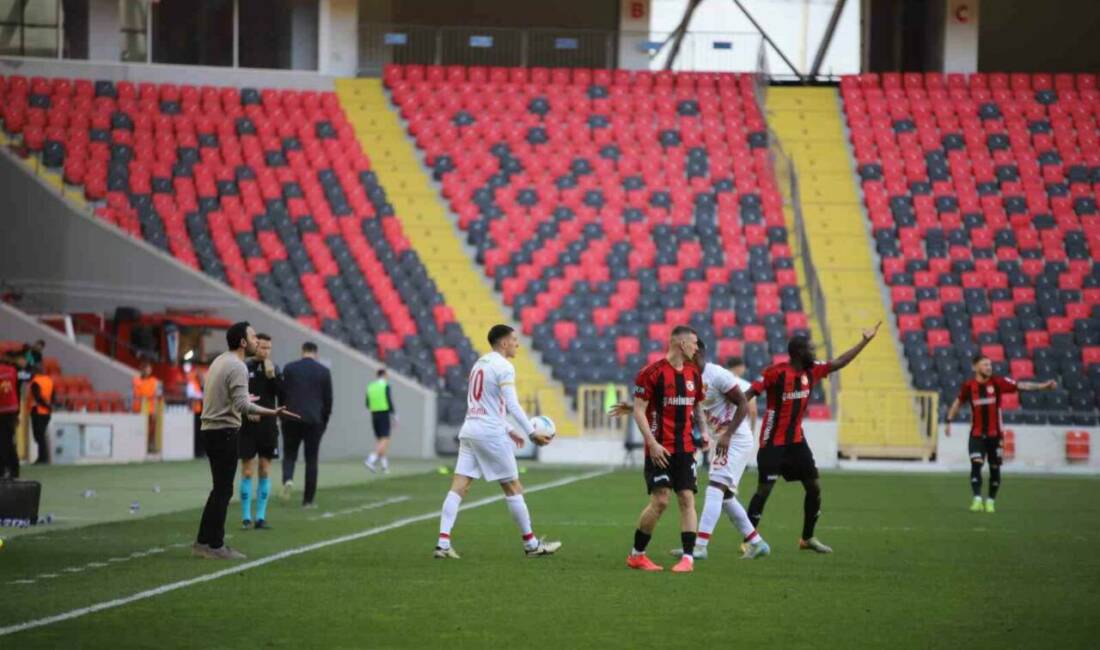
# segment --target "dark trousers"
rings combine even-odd
[[[31,416],[32,433],[38,449],[38,455],[35,464],[48,464],[50,461],[50,450],[48,441],[47,430],[51,415],[49,414],[39,414],[32,412]]]
[[[303,503],[308,504],[314,501],[317,486],[319,449],[323,432],[322,426],[318,424],[288,420],[283,420],[283,426],[284,456],[282,465],[283,471],[283,483],[292,480],[298,455],[299,445],[304,442],[306,467],[305,476],[305,487],[303,495]]]
[[[237,464],[238,429],[216,429],[202,431],[203,440],[210,466],[212,479],[212,487],[203,511],[197,538],[198,543],[208,545],[213,548],[220,548],[224,543],[224,532],[227,509],[232,496]]]
[[[19,460],[15,441],[15,437],[18,418],[18,412],[0,414],[0,478],[8,477],[13,479],[19,477]]]

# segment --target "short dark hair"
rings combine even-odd
[[[247,340],[247,329],[251,326],[249,322],[245,321],[241,321],[230,326],[226,333],[226,339],[229,350],[238,350],[241,346],[241,342]]]
[[[302,353],[318,353],[318,346],[313,341],[307,341],[302,344],[301,349]]]
[[[495,346],[500,340],[510,335],[514,332],[514,328],[503,324],[494,325],[489,331],[487,338],[491,346]]]
[[[686,325],[678,325],[671,330],[670,337],[674,337],[689,333],[698,335],[696,331],[692,328]]]
[[[743,358],[739,356],[730,356],[726,361],[726,367],[731,368],[743,365],[745,365],[745,362]]]
[[[271,341],[272,341],[272,336],[266,333],[257,333],[256,336],[258,340]]]
[[[798,354],[805,351],[810,347],[810,340],[807,336],[799,335],[793,337],[789,340],[787,348],[789,357],[794,358],[800,355]]]
[[[697,343],[697,348],[699,353],[705,353],[707,348],[705,343],[702,338],[698,338]]]
[[[975,365],[979,363],[979,362],[988,358],[986,355],[982,354],[976,354],[972,359],[972,365]]]
[[[46,341],[43,339],[39,339],[34,342],[34,345],[40,345],[43,347],[47,346],[46,345]]]
[[[385,375],[386,375],[386,369],[384,368],[379,368],[376,373],[376,376],[381,377]]]

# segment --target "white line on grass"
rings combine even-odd
[[[123,597],[68,611],[63,613],[0,628],[0,637],[77,618],[90,614],[119,607],[181,589],[236,574],[282,560],[332,546],[373,536],[392,530],[439,517],[441,513],[436,511],[403,518],[381,526],[283,551],[275,554],[229,567],[222,570],[167,584]],[[538,492],[609,474],[613,469],[606,469],[567,477],[524,489],[528,493]],[[464,511],[504,500],[504,494],[465,503],[460,509]]]
[[[307,518],[310,521],[315,521],[323,519],[329,519],[340,516],[374,509],[406,501],[412,498],[406,495],[402,495],[363,505],[333,512],[326,512],[320,515]]]

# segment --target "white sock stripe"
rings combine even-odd
[[[46,626],[82,617],[94,613],[123,606],[135,602],[239,573],[285,559],[328,547],[373,536],[412,524],[431,520],[441,515],[436,511],[397,520],[385,525],[279,552],[273,555],[240,564],[218,571],[171,583],[122,597],[55,615],[0,628],[0,637],[27,630]],[[609,474],[614,470],[606,469],[567,477],[529,488],[528,493],[542,491]],[[462,506],[461,510],[476,508],[501,500],[504,495],[482,498]]]

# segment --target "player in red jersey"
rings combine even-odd
[[[634,419],[645,440],[645,479],[650,498],[649,502],[641,514],[634,537],[634,544],[627,561],[628,568],[659,572],[663,568],[648,558],[645,552],[653,531],[670,500],[670,492],[676,492],[679,506],[684,555],[672,570],[679,573],[692,571],[697,525],[694,496],[697,489],[692,429],[700,427],[704,449],[710,445],[707,423],[702,411],[704,388],[700,369],[693,362],[698,346],[698,338],[693,329],[679,325],[672,331],[668,351],[665,357],[645,367],[636,377],[633,408]]]
[[[1002,444],[1003,438],[1001,407],[1002,395],[1024,391],[1051,390],[1058,384],[1052,380],[1040,383],[1022,381],[1017,383],[1012,379],[993,374],[991,359],[979,354],[973,360],[974,377],[964,382],[957,397],[950,407],[946,418],[945,435],[950,436],[951,422],[956,416],[963,404],[970,404],[972,414],[969,444],[969,455],[971,462],[970,480],[973,496],[970,511],[977,512],[983,511],[982,488],[982,466],[988,457],[990,479],[989,496],[984,505],[985,512],[991,513],[995,512],[994,502],[1001,483]]]
[[[769,366],[753,384],[747,395],[750,400],[762,395],[766,396],[766,410],[762,421],[760,444],[757,455],[758,473],[758,487],[750,503],[748,514],[750,521],[758,528],[766,501],[777,480],[781,475],[786,481],[801,481],[805,489],[803,529],[799,544],[801,549],[829,553],[833,550],[814,537],[814,529],[820,513],[821,491],[818,473],[812,452],[805,439],[801,424],[808,407],[813,386],[829,374],[845,367],[864,349],[877,333],[881,322],[862,332],[862,341],[833,361],[816,362],[814,344],[804,336],[793,337],[788,344],[789,361]]]

